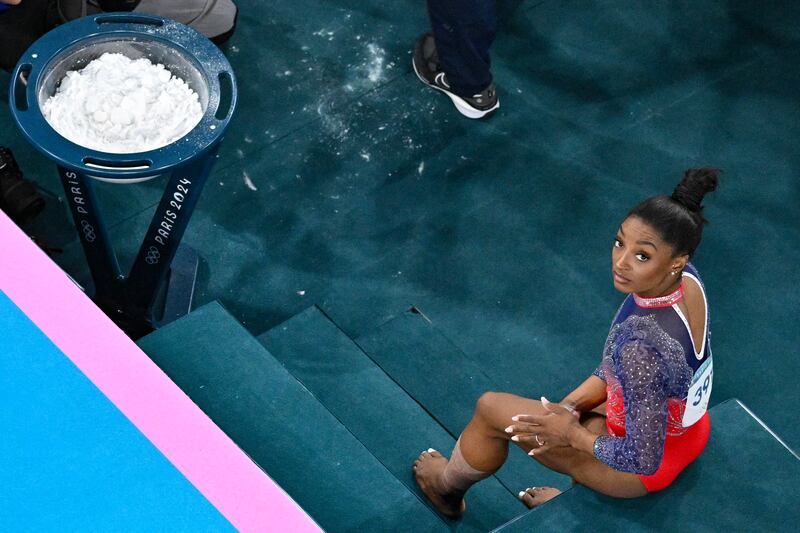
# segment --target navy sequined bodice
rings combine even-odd
[[[695,350],[688,323],[676,304],[656,307],[643,307],[644,303],[630,294],[622,304],[613,322],[606,342],[602,361],[595,374],[607,383],[607,423],[610,434],[598,437],[594,446],[594,453],[601,461],[618,470],[643,475],[653,474],[659,467],[663,456],[665,439],[669,436],[680,436],[685,430],[686,420],[684,413],[690,388],[711,357],[708,335],[708,304],[706,298],[706,326],[703,344]],[[699,284],[705,297],[705,291],[696,269],[690,263],[684,270],[683,279],[692,278]],[[705,409],[708,400],[705,396],[701,409]]]

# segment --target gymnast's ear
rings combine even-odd
[[[672,272],[677,274],[683,270],[686,266],[689,260],[689,254],[684,254],[673,257],[670,268]]]

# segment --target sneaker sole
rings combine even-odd
[[[486,110],[480,110],[476,109],[470,105],[464,100],[458,96],[434,84],[429,83],[418,71],[415,63],[412,57],[412,66],[417,77],[426,85],[443,93],[449,97],[456,108],[463,116],[472,119],[480,119],[497,110],[500,106],[498,99],[494,106]]]

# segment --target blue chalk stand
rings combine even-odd
[[[17,64],[11,78],[10,107],[15,121],[26,137],[37,149],[56,162],[95,286],[94,301],[132,337],[136,338],[190,311],[198,264],[198,254],[180,242],[209,174],[236,105],[236,84],[230,64],[216,46],[198,32],[174,21],[160,17],[125,13],[112,13],[82,18],[58,27],[35,42]],[[54,93],[66,72],[80,69],[106,52],[123,54],[132,59],[145,57],[155,64],[160,63],[187,83],[198,95],[204,114],[198,125],[184,137],[162,148],[141,153],[113,154],[82,147],[64,138],[49,125],[41,111],[41,106]],[[163,174],[171,174],[167,186],[128,275],[122,273],[102,219],[92,187],[93,179],[124,185],[152,179]]]

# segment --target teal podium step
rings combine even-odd
[[[503,391],[485,374],[484,367],[491,364],[480,365],[465,354],[435,328],[418,312],[409,311],[358,337],[355,342],[394,380],[415,399],[455,437],[459,435],[471,418],[477,400],[485,391]],[[572,484],[569,478],[545,468],[515,446],[510,446],[510,452],[506,463],[495,476],[514,494],[531,486],[550,486],[566,489]]]
[[[447,531],[445,523],[400,482],[257,341],[215,301],[140,340],[139,345],[189,397],[327,531]]]
[[[413,478],[411,466],[421,450],[432,447],[448,455],[455,443],[454,438],[441,426],[412,398],[359,349],[337,326],[316,307],[311,307],[262,335],[258,338],[286,367],[400,481],[427,503]],[[459,531],[487,531],[526,511],[518,498],[493,478],[489,478],[468,494],[467,505],[470,511],[463,520],[450,524]],[[414,366],[415,372],[426,372],[425,367]],[[396,526],[389,524],[389,530]]]
[[[800,492],[796,486],[800,477],[800,459],[740,401],[734,399],[718,404],[710,410],[712,429],[708,445],[702,455],[684,470],[672,485],[665,490],[639,499],[621,500],[603,496],[581,486],[573,488],[497,530],[504,533],[537,531],[580,532],[649,532],[654,531],[729,532],[769,532],[796,531],[800,522]]]

